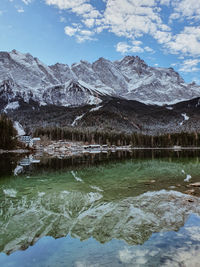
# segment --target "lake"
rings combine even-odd
[[[74,266],[78,267],[91,266],[199,266],[200,258],[200,187],[191,185],[200,182],[200,151],[140,150],[134,150],[130,152],[125,152],[75,155],[67,158],[52,158],[42,155],[28,155],[6,154],[0,155],[0,266],[35,266]]]

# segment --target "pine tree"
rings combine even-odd
[[[13,125],[12,121],[4,114],[0,115],[0,148],[3,149],[12,149],[16,147],[17,142],[16,138],[17,132]]]

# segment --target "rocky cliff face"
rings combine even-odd
[[[87,104],[95,104],[101,102],[101,97],[102,93],[96,90],[89,85],[85,85],[82,81],[78,81],[76,74],[66,65],[62,64],[56,64],[50,67],[45,65],[36,58],[33,57],[29,54],[22,54],[14,50],[10,53],[4,52],[0,52],[0,100],[5,102],[5,104],[16,101],[22,100],[28,103],[31,99],[41,105],[45,105],[52,104],[62,106],[77,106]]]
[[[103,98],[110,96],[119,97],[130,100],[136,100],[144,103],[161,105],[166,104],[170,104],[197,97],[200,95],[200,86],[193,84],[186,84],[179,74],[171,68],[167,69],[163,68],[154,68],[149,66],[142,60],[138,57],[128,56],[119,61],[112,62],[103,58],[101,58],[92,64],[86,61],[82,61],[69,67],[67,64],[57,64],[50,66],[45,65],[41,61],[29,54],[23,54],[14,50],[11,52],[0,52],[0,102],[5,105],[11,102],[22,100],[27,103],[30,101],[36,101],[40,106],[51,104],[61,106],[80,106],[88,104],[97,104],[101,102]]]

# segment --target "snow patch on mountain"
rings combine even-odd
[[[173,107],[166,107],[166,109],[171,110],[173,110]]]
[[[185,120],[180,123],[181,127],[182,126],[184,122],[185,121],[189,120],[189,116],[186,115],[186,113],[182,113],[181,116],[183,116],[184,119]]]
[[[76,126],[78,121],[82,119],[86,113],[85,113],[81,115],[76,117],[72,123],[71,126]]]
[[[1,98],[8,103],[21,99],[28,103],[32,100],[42,105],[47,105],[51,104],[61,106],[97,105],[102,102],[103,97],[111,96],[118,97],[122,97],[129,100],[136,100],[148,104],[155,104],[159,105],[168,104],[172,104],[200,96],[200,87],[196,83],[186,84],[177,72],[172,68],[156,68],[149,66],[137,56],[127,56],[120,60],[112,62],[104,58],[100,58],[92,64],[82,60],[78,63],[72,64],[71,67],[66,64],[57,63],[51,66],[47,66],[38,59],[29,54],[23,54],[15,50],[9,52],[0,52],[0,88]]]
[[[97,111],[103,107],[103,105],[98,105],[100,106],[97,106],[91,109],[89,112],[92,112]]]
[[[14,110],[19,108],[20,106],[18,101],[13,101],[15,102],[8,103],[4,109],[4,112],[7,113],[7,110]]]
[[[19,122],[15,121],[13,125],[16,130],[18,134],[18,136],[22,136],[25,135],[25,132],[22,126]]]
[[[186,114],[187,113],[182,113],[184,114],[180,114],[184,117],[184,121],[185,119],[186,121],[190,119],[189,118]]]

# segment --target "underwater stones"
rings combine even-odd
[[[198,182],[190,184],[190,186],[196,187],[200,187],[200,182]]]

